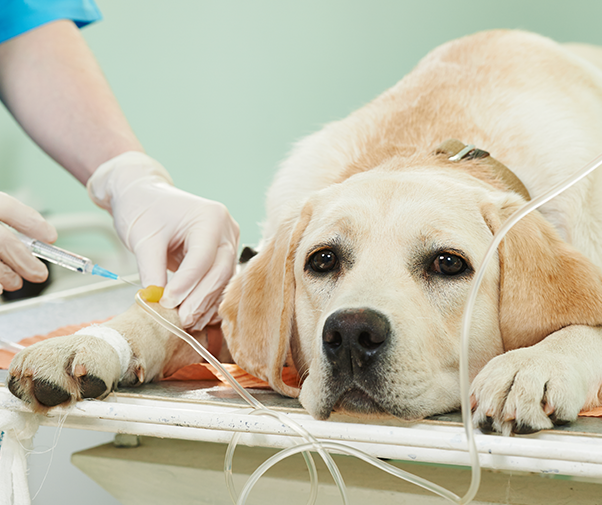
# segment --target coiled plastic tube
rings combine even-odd
[[[321,443],[310,434],[301,426],[283,414],[269,409],[247,392],[221,364],[216,358],[188,333],[176,326],[159,314],[141,297],[141,290],[136,293],[135,299],[139,306],[157,322],[193,347],[205,360],[220,370],[228,382],[250,406],[254,408],[256,414],[267,415],[276,418],[299,434],[318,452],[323,459],[341,493],[344,503],[348,503],[345,484],[338,468],[328,453],[322,448]],[[317,471],[311,455],[306,450],[304,456],[310,475],[312,489],[309,503],[313,505],[317,496]],[[236,503],[245,503],[235,499],[236,495],[231,478],[228,479],[228,470],[231,476],[231,465],[226,462],[226,472],[229,491]]]
[[[474,438],[469,392],[470,387],[468,365],[470,328],[475,302],[487,267],[497,251],[501,242],[506,235],[520,220],[584,178],[602,165],[602,154],[567,179],[558,184],[542,195],[532,200],[512,214],[495,234],[485,254],[471,287],[463,315],[461,339],[460,370],[461,405],[464,428],[469,446],[469,450],[473,471],[471,485],[466,495],[471,501],[476,494],[480,481],[480,471]],[[478,474],[474,469],[478,469]]]
[[[441,487],[417,476],[413,475],[354,448],[341,444],[319,441],[297,423],[282,413],[268,409],[244,389],[221,364],[218,360],[190,335],[157,313],[144,299],[141,295],[142,290],[136,293],[135,299],[139,306],[157,322],[193,347],[198,353],[221,372],[228,382],[254,410],[251,414],[264,415],[274,417],[294,431],[308,443],[303,444],[281,451],[261,465],[249,479],[240,496],[237,496],[232,479],[232,460],[235,448],[240,435],[235,433],[227,451],[224,467],[229,491],[233,501],[239,505],[243,505],[252,489],[263,473],[283,459],[295,453],[302,452],[309,470],[311,485],[310,505],[316,502],[318,484],[316,467],[308,451],[313,450],[319,453],[325,462],[340,492],[344,504],[348,503],[346,488],[339,470],[331,456],[326,450],[328,448],[340,453],[353,455],[391,474],[415,484],[449,500],[454,503],[464,504],[468,501]]]
[[[335,452],[354,456],[394,476],[407,481],[432,492],[455,503],[468,503],[450,491],[436,484],[398,468],[392,465],[352,447],[340,443],[325,441],[321,441],[322,446]],[[238,503],[244,503],[248,496],[252,488],[263,474],[273,466],[284,459],[294,454],[304,451],[313,449],[312,443],[308,444],[302,444],[282,450],[271,457],[256,469],[247,482],[240,496],[241,501]]]
[[[244,389],[221,364],[218,360],[190,335],[157,313],[143,298],[139,290],[135,298],[139,306],[157,322],[193,347],[204,359],[220,370],[228,382],[254,410],[252,414],[272,416],[298,433],[307,443],[281,451],[261,465],[249,479],[241,495],[237,497],[232,478],[232,460],[235,447],[240,435],[235,433],[227,451],[224,468],[229,491],[233,501],[239,505],[243,505],[252,489],[263,473],[283,459],[294,453],[302,452],[310,473],[311,491],[309,504],[314,504],[317,496],[318,483],[315,465],[308,451],[313,450],[319,453],[325,462],[340,492],[344,504],[348,503],[345,484],[338,468],[326,448],[345,454],[352,454],[373,465],[393,475],[413,483],[449,500],[454,503],[464,504],[469,502],[442,487],[413,475],[365,453],[342,444],[318,441],[300,425],[282,413],[268,409]]]
[[[310,473],[311,487],[310,504],[314,504],[317,494],[317,472],[309,451],[316,450],[325,461],[341,493],[344,503],[348,503],[344,483],[339,471],[327,450],[355,456],[378,468],[399,478],[415,484],[455,503],[462,505],[470,503],[476,494],[480,484],[480,466],[474,436],[469,395],[469,376],[468,367],[470,324],[477,295],[487,267],[504,237],[513,226],[524,217],[576,183],[602,165],[602,154],[565,181],[555,186],[545,194],[533,200],[515,212],[502,226],[494,236],[473,281],[463,314],[460,357],[460,383],[462,415],[472,470],[470,487],[464,496],[460,497],[448,490],[378,459],[354,448],[338,443],[317,440],[298,424],[284,415],[266,408],[242,387],[221,364],[221,363],[191,336],[164,318],[145,302],[138,291],[135,301],[156,321],[192,346],[199,354],[220,371],[229,383],[254,409],[253,414],[274,416],[299,434],[306,442],[278,452],[258,467],[248,480],[241,494],[237,498],[232,479],[232,461],[234,450],[240,434],[235,434],[227,451],[225,462],[225,471],[229,489],[233,501],[240,505],[244,504],[253,487],[265,472],[280,461],[293,454],[303,453]]]
[[[238,496],[236,492],[233,480],[233,472],[232,472],[234,452],[241,434],[238,432],[233,435],[233,437],[227,449],[224,461],[224,472],[229,493],[233,503],[246,503],[246,497],[259,478],[255,479],[249,489],[249,480],[246,484],[242,495]],[[318,488],[318,480],[317,469],[309,451],[315,448],[313,442],[302,445],[310,447],[308,449],[301,451],[305,461],[309,471],[310,477],[310,496],[308,500],[308,504],[314,504],[317,498]],[[254,410],[249,412],[251,415],[263,413],[261,410]]]

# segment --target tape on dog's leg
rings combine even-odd
[[[118,355],[121,369],[120,378],[123,378],[127,371],[132,357],[132,351],[130,345],[124,337],[117,331],[106,326],[97,325],[93,325],[79,330],[74,335],[83,335],[95,337],[101,339],[111,346],[115,350]]]

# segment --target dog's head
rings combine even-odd
[[[282,383],[282,367],[291,356],[303,379],[300,394],[301,403],[314,417],[325,419],[334,410],[363,415],[391,415],[412,420],[459,407],[459,355],[461,318],[473,275],[495,231],[524,201],[515,194],[494,189],[464,173],[436,169],[399,172],[377,169],[351,177],[312,195],[301,210],[284,219],[277,233],[230,284],[221,308],[224,333],[235,361],[248,371],[268,381],[278,392],[296,397],[300,390]],[[533,344],[568,324],[601,324],[602,309],[601,280],[597,268],[563,241],[541,215],[533,213],[518,224],[505,239],[499,251],[499,261],[490,264],[479,293],[473,319],[470,346],[470,372],[473,377],[492,357],[510,349]]]

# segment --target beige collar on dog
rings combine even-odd
[[[488,152],[478,149],[473,145],[464,145],[461,141],[454,139],[449,139],[442,143],[436,150],[435,154],[444,154],[448,156],[450,161],[459,161],[473,159],[477,159],[482,160],[505,185],[511,190],[519,194],[528,201],[531,199],[529,192],[517,176],[509,169],[504,165],[490,156]]]

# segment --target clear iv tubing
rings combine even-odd
[[[218,360],[190,335],[170,322],[155,311],[144,301],[138,292],[135,297],[136,301],[153,319],[190,345],[208,362],[220,370],[228,382],[250,406],[254,408],[258,414],[275,417],[298,433],[302,437],[309,441],[311,446],[317,449],[327,466],[344,497],[344,503],[348,503],[346,495],[345,486],[338,468],[328,453],[322,449],[320,443],[302,427],[282,414],[268,409],[244,389],[221,364]],[[309,504],[314,504],[317,496],[317,470],[310,454],[306,451],[303,455],[309,470],[312,488]],[[237,502],[232,484],[230,463],[229,468],[230,479],[228,480],[231,497]]]
[[[477,295],[488,265],[496,253],[501,242],[510,229],[526,216],[578,182],[602,165],[602,154],[567,179],[556,185],[546,193],[534,199],[514,212],[504,223],[495,234],[485,254],[471,287],[463,315],[462,324],[460,362],[460,375],[461,407],[463,422],[469,449],[471,464],[473,470],[472,474],[471,485],[464,498],[470,498],[460,503],[469,503],[475,496],[480,483],[480,467],[474,438],[469,391],[470,385],[468,367],[469,345],[470,326]]]
[[[340,492],[344,504],[348,504],[346,487],[339,470],[326,448],[344,454],[353,455],[378,468],[390,474],[424,488],[454,503],[465,504],[471,499],[461,498],[445,488],[402,470],[363,452],[340,443],[319,441],[297,423],[283,414],[267,408],[247,392],[221,364],[218,360],[190,335],[160,315],[137,292],[135,299],[139,306],[157,322],[193,347],[198,353],[221,372],[231,386],[255,409],[254,414],[274,417],[305,439],[308,443],[295,446],[281,451],[266,461],[250,476],[240,496],[236,497],[232,477],[232,460],[236,444],[240,436],[239,432],[234,435],[226,454],[225,463],[225,471],[229,492],[234,502],[240,505],[244,505],[250,492],[263,473],[281,460],[295,453],[302,452],[310,473],[311,493],[308,504],[314,504],[317,497],[318,484],[317,471],[312,458],[308,451],[313,449],[318,452],[325,462]]]

